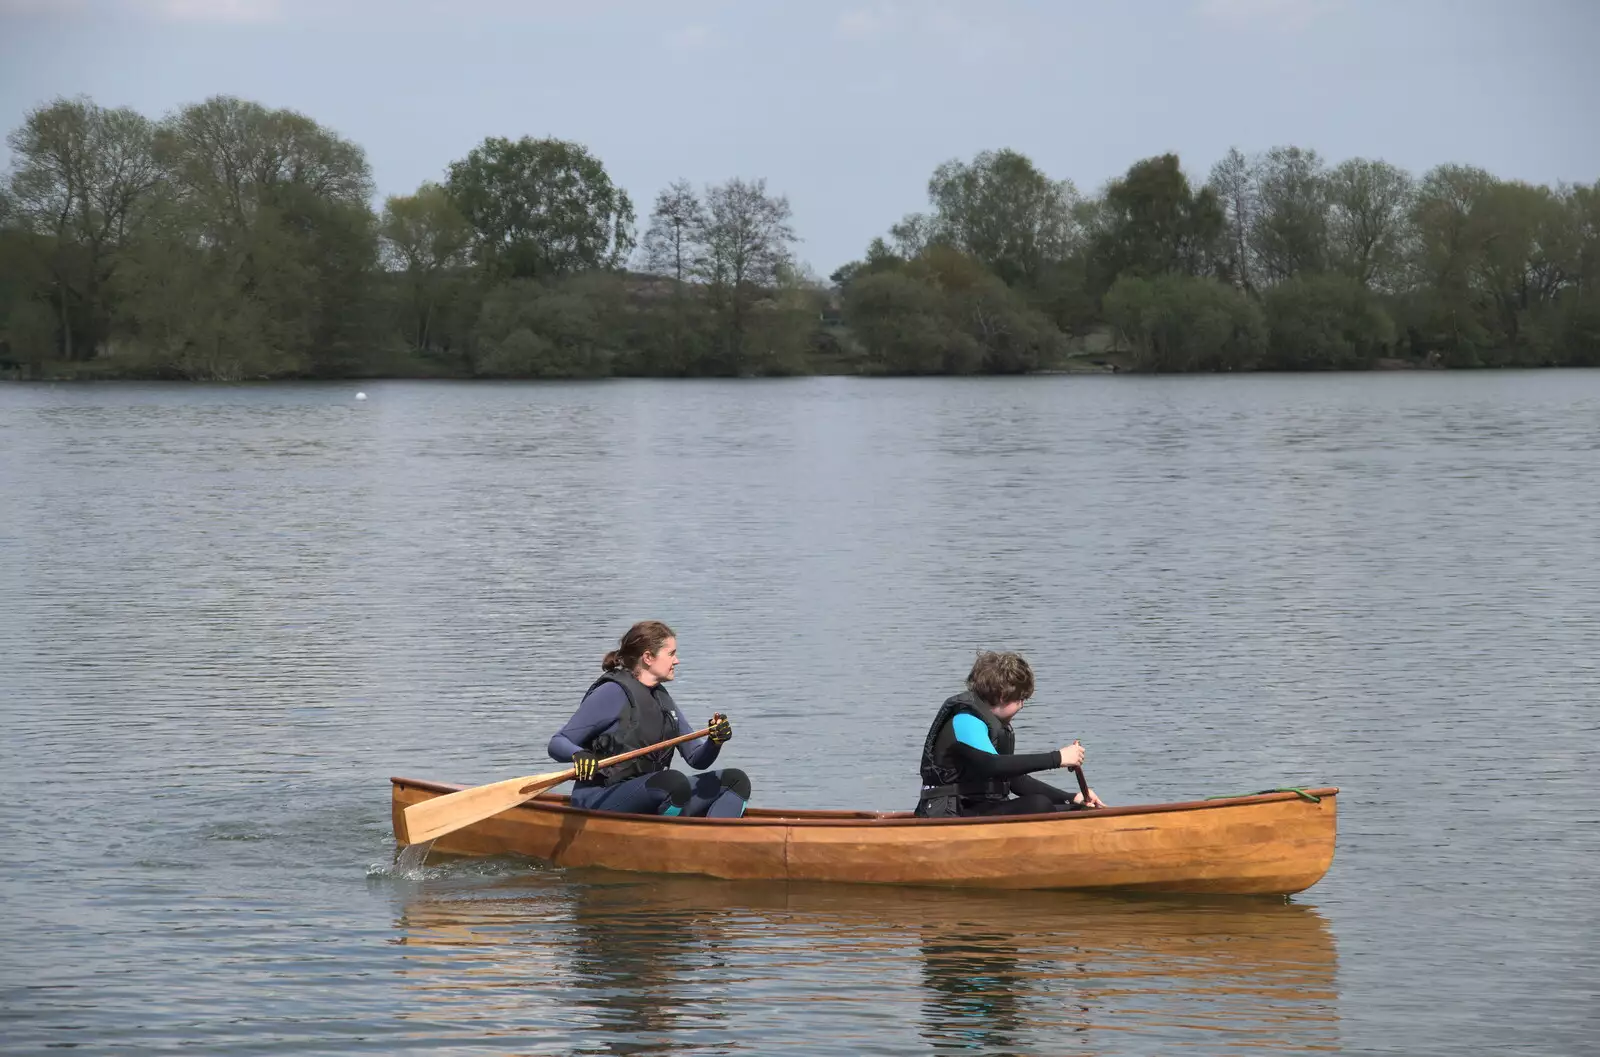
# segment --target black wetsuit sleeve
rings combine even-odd
[[[1061,790],[1029,775],[1022,775],[1010,780],[1011,791],[1018,796],[1038,794],[1048,797],[1052,803],[1071,803],[1075,794]]]
[[[952,750],[962,764],[963,773],[980,780],[1001,779],[1012,779],[1031,772],[1058,768],[1060,764],[1060,752],[1056,750],[1044,753],[1001,755],[979,749],[961,742],[953,744]]]

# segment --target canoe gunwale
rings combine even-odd
[[[687,825],[731,827],[863,827],[1002,826],[1010,824],[1035,824],[1046,818],[1053,822],[1229,808],[1300,798],[1300,793],[1284,791],[1197,801],[1184,801],[1082,810],[1049,815],[975,816],[952,818],[917,818],[910,812],[869,812],[863,811],[750,809],[743,818],[731,819],[676,816],[626,815],[571,807],[565,795],[536,796],[514,809],[605,819],[625,818],[631,823],[680,826]],[[390,777],[393,788],[407,787],[438,794],[454,793],[466,786],[402,777]],[[1305,788],[1307,794],[1321,798],[1337,797],[1338,787]]]

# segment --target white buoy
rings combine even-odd
[[[359,401],[363,401],[367,399],[366,393],[362,392],[357,392],[355,399]]]

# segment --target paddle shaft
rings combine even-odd
[[[596,765],[597,770],[632,760],[645,755],[675,747],[680,744],[706,736],[711,732],[709,727],[649,746],[599,760]],[[542,776],[519,791],[532,796],[545,789],[576,776],[576,769],[569,769],[552,781],[549,776]]]
[[[1090,790],[1084,774],[1081,765],[1069,765],[1068,769],[1074,773],[1081,793],[1087,806],[1090,794]],[[1075,738],[1074,744],[1080,744]]]
[[[1080,766],[1072,766],[1068,768],[1074,773],[1081,792],[1087,802],[1090,791],[1086,778]]]
[[[407,843],[415,844],[433,840],[445,834],[509,810],[549,788],[576,777],[576,769],[570,768],[560,771],[511,779],[461,790],[410,805],[403,812]],[[684,742],[707,736],[711,732],[709,727],[645,747],[597,761],[597,769],[625,762],[646,754],[668,750]]]

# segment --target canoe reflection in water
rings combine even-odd
[[[1072,1050],[1102,1054],[1251,1049],[1284,1052],[1338,1048],[1335,944],[1320,914],[1312,907],[1260,899],[1124,898],[1052,892],[999,892],[729,881],[531,868],[522,875],[425,885],[405,905],[396,929],[416,961],[414,1017],[511,1037],[528,1051],[634,1053],[737,1048],[764,1053],[956,1052],[1052,1054]]]
[[[955,929],[948,938],[922,941],[923,977],[927,992],[923,1002],[924,1036],[962,1048],[963,1044],[984,1052],[1013,1051],[1027,1021],[1019,999],[1027,971],[1025,962],[1004,945],[1004,934],[974,932],[963,936]],[[1089,1007],[1076,1003],[1058,1010],[1064,1024],[1076,1021],[1081,1031]]]
[[[572,890],[572,937],[574,944],[569,970],[576,1004],[588,1008],[609,1037],[608,1053],[650,1052],[667,1045],[686,1028],[707,1029],[726,1018],[715,1001],[695,1001],[695,985],[687,977],[691,971],[714,972],[720,967],[715,953],[719,946],[717,916],[711,908],[676,902],[663,905],[648,890],[641,893],[632,885],[584,886]]]

